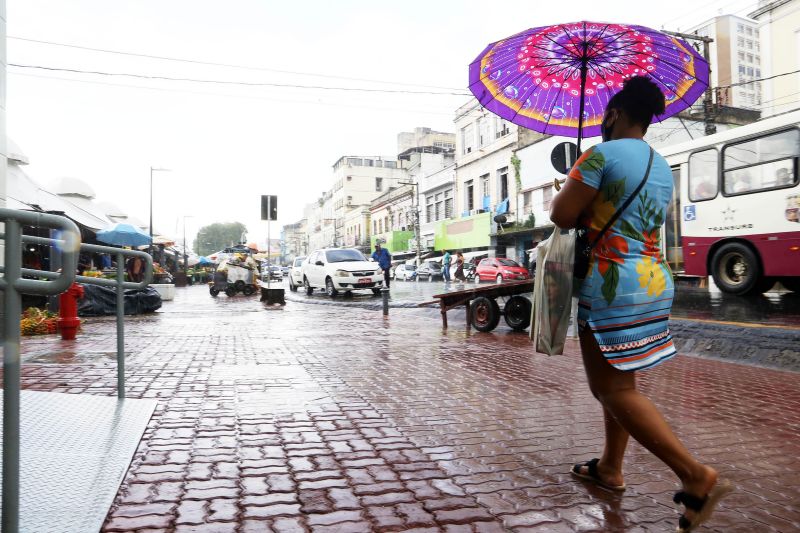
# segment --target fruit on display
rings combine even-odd
[[[53,334],[57,333],[57,321],[58,317],[55,313],[42,309],[31,307],[26,310],[23,314],[20,323],[20,327],[21,335],[26,336]]]

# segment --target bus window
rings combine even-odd
[[[723,189],[726,195],[744,194],[755,191],[792,186],[798,182],[795,173],[795,160],[800,154],[800,131],[794,129],[724,147]]]
[[[699,201],[712,199],[717,196],[718,188],[718,163],[719,155],[716,149],[711,148],[703,151],[693,153],[689,158],[689,167],[688,194],[691,201]]]

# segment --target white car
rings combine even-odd
[[[289,286],[291,291],[296,292],[298,289],[298,287],[303,285],[302,265],[305,259],[304,255],[303,257],[296,257],[289,268]]]
[[[341,291],[350,292],[354,290],[371,289],[375,294],[379,294],[383,283],[383,274],[381,269],[374,261],[370,261],[359,251],[355,249],[320,249],[311,254],[302,265],[302,279],[307,294],[311,295],[315,289],[324,289],[329,296],[334,297]]]
[[[403,281],[414,280],[416,277],[416,266],[414,265],[404,263],[397,266],[394,272],[394,279],[399,280],[405,280]]]

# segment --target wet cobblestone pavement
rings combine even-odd
[[[478,532],[513,531],[591,531],[618,532],[674,531],[679,513],[670,500],[678,482],[663,464],[632,442],[625,463],[627,490],[622,496],[573,480],[568,471],[572,463],[598,456],[602,442],[602,412],[588,391],[575,344],[560,358],[533,354],[526,335],[499,328],[490,334],[466,333],[454,315],[449,332],[442,332],[437,310],[393,309],[386,320],[375,309],[290,302],[284,310],[267,309],[254,298],[211,299],[204,287],[184,288],[156,314],[127,320],[128,396],[159,399],[159,404],[104,527],[104,531],[177,532],[351,531]],[[703,532],[797,531],[800,527],[800,385],[797,374],[681,355],[673,361],[641,375],[640,382],[692,451],[738,485]],[[23,342],[23,386],[29,390],[115,395],[114,319],[90,319],[76,342],[67,345],[52,337],[28,339]]]

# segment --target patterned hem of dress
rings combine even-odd
[[[623,371],[631,371],[649,369],[673,357],[677,352],[674,346],[672,338],[668,330],[634,341],[630,340],[619,344],[607,344],[608,339],[603,340],[603,333],[592,331],[603,355],[609,363],[616,368]]]

